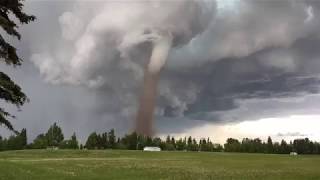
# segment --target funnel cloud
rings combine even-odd
[[[156,102],[157,90],[158,79],[160,74],[160,71],[164,64],[167,58],[170,48],[172,44],[172,37],[168,32],[167,35],[163,35],[153,42],[153,49],[151,55],[150,61],[147,66],[144,76],[144,80],[142,94],[143,92],[140,102],[139,110],[138,111],[136,121],[136,129],[137,133],[149,136],[153,136],[153,120],[154,110]]]

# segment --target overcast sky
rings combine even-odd
[[[61,125],[67,137],[75,131],[82,140],[92,131],[104,132],[114,127],[120,135],[133,130],[143,76],[143,70],[150,57],[151,45],[146,39],[146,34],[151,34],[156,31],[170,31],[174,37],[174,43],[169,53],[168,59],[162,70],[159,85],[159,92],[155,116],[156,122],[155,130],[158,135],[174,134],[178,136],[192,135],[197,137],[208,136],[219,142],[224,142],[226,137],[260,137],[264,139],[269,135],[277,139],[289,139],[307,136],[315,140],[320,140],[320,134],[315,127],[320,126],[320,95],[319,91],[320,79],[320,2],[313,0],[211,0],[207,1],[177,0],[168,1],[148,0],[102,0],[98,1],[80,0],[37,0],[26,0],[25,11],[38,17],[36,22],[21,27],[22,40],[19,42],[11,38],[6,38],[17,46],[19,55],[24,59],[23,66],[14,68],[1,64],[0,68],[18,82],[31,100],[17,112],[16,108],[6,104],[3,105],[18,117],[13,123],[17,129],[27,128],[30,140],[47,130],[50,124],[57,122]],[[4,134],[9,133],[2,127]]]

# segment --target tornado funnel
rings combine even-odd
[[[172,36],[168,35],[160,37],[153,42],[153,48],[150,60],[145,70],[144,75],[144,81],[143,86],[142,95],[140,99],[140,104],[137,115],[136,120],[136,133],[147,136],[153,136],[153,122],[154,110],[156,102],[157,92],[157,86],[160,73],[161,69],[165,63],[172,43]]]

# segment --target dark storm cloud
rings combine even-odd
[[[218,10],[208,9],[212,16],[199,25],[194,24],[190,25],[205,28],[185,45],[173,48],[169,54],[169,58],[160,78],[158,103],[156,113],[159,132],[178,132],[210,122],[226,123],[270,117],[285,116],[292,114],[320,114],[316,108],[319,104],[320,50],[320,32],[320,3],[316,1],[234,1],[233,9]],[[22,27],[23,41],[17,43],[25,62],[18,72],[5,68],[24,88],[31,100],[18,114],[19,120],[15,121],[17,127],[27,127],[32,136],[44,130],[54,121],[60,122],[66,130],[79,132],[82,137],[95,130],[100,131],[115,127],[122,134],[132,127],[143,75],[143,69],[150,56],[151,50],[150,43],[144,41],[139,35],[142,31],[136,27],[144,22],[153,28],[152,16],[148,19],[140,19],[139,12],[148,13],[147,7],[114,5],[101,1],[94,2],[62,1],[29,1],[26,6],[28,11],[38,17],[38,22]],[[192,28],[182,22],[179,31],[194,36]],[[126,15],[128,11],[138,18],[128,22]],[[159,17],[162,17],[161,4],[151,4],[153,8],[159,7]],[[114,6],[122,11],[112,12],[112,6]],[[177,15],[177,18],[190,18],[189,16]],[[173,13],[175,8],[165,10]],[[217,1],[218,6],[224,1]]]
[[[228,111],[239,108],[240,105],[237,100],[257,99],[303,97],[309,94],[319,94],[320,75],[319,62],[320,54],[318,48],[320,44],[320,40],[313,37],[307,37],[298,40],[289,48],[284,49],[278,48],[267,48],[248,56],[240,58],[229,58],[207,63],[202,66],[193,69],[192,72],[187,71],[183,72],[174,72],[167,71],[162,74],[166,78],[175,77],[170,80],[180,83],[179,87],[187,87],[186,84],[194,84],[198,87],[201,87],[198,93],[195,101],[186,105],[185,118],[192,119],[221,122],[229,120],[220,117],[220,112],[217,116],[214,112]],[[265,54],[272,54],[276,51],[287,51],[294,55],[296,63],[293,71],[287,71],[281,67],[270,66],[265,64],[261,59]],[[164,108],[164,116],[173,116],[175,111],[173,107],[169,106]],[[272,113],[268,114],[264,114],[257,111],[255,118],[265,118],[269,116],[274,116]],[[250,118],[245,116],[237,119],[241,121]],[[281,56],[274,61],[281,61],[283,57]],[[296,110],[289,113],[298,113]],[[260,111],[264,111],[263,106]],[[304,109],[302,104],[300,108]],[[305,109],[306,113],[309,110]],[[277,58],[275,55],[273,58]]]

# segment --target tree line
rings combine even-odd
[[[291,152],[296,152],[299,154],[320,154],[320,143],[312,141],[307,138],[296,139],[288,143],[284,140],[283,139],[280,143],[278,142],[273,142],[271,138],[272,137],[268,137],[267,142],[263,142],[258,138],[253,139],[245,138],[240,142],[239,140],[232,138],[228,138],[225,144],[224,145],[224,151],[227,152],[235,152],[258,153],[263,153],[284,154],[288,154]]]
[[[7,150],[36,149],[54,148],[67,149],[113,149],[136,150],[141,150],[147,146],[155,146],[159,147],[163,150],[172,151],[196,151],[219,152],[233,152],[256,153],[288,154],[291,152],[296,152],[299,154],[320,154],[320,143],[311,141],[307,138],[301,139],[296,139],[287,143],[284,139],[280,142],[273,142],[270,136],[266,142],[264,142],[258,138],[253,139],[245,138],[241,141],[233,138],[228,138],[223,146],[222,144],[214,143],[208,138],[204,138],[197,140],[191,136],[177,139],[174,137],[168,135],[164,140],[158,137],[151,137],[140,135],[135,132],[126,135],[122,137],[116,137],[114,129],[100,134],[95,132],[91,133],[88,137],[85,144],[79,144],[75,132],[69,139],[65,139],[61,128],[55,123],[44,133],[40,134],[34,139],[32,143],[27,144],[27,133],[26,129],[23,129],[15,135],[13,135],[8,138],[2,138],[0,135],[0,151]]]

